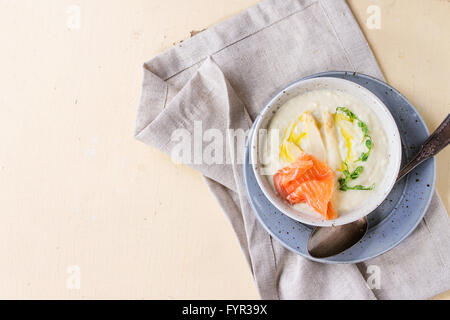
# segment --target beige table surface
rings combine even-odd
[[[173,164],[168,157],[133,139],[133,129],[141,82],[141,66],[144,61],[171,47],[174,42],[187,38],[191,30],[200,30],[230,17],[257,2],[250,0],[0,0],[0,136],[2,140],[0,152],[0,298],[170,298],[258,298],[251,276],[229,224],[198,174],[189,168]],[[449,60],[450,44],[450,2],[442,0],[351,0],[349,3],[370,43],[388,81],[408,97],[418,109],[432,131],[450,110]],[[438,155],[437,189],[446,205],[450,209],[450,148]],[[381,9],[381,29],[369,29],[367,7],[374,4]],[[450,298],[450,293],[444,294],[439,298]]]

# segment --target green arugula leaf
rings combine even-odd
[[[353,180],[359,177],[359,176],[363,171],[364,167],[362,166],[358,166],[351,174],[350,176]]]
[[[341,188],[339,189],[343,191],[352,190],[373,190],[375,186],[374,184],[368,187],[362,186],[363,185],[347,186],[347,185],[339,187]]]
[[[348,169],[348,164],[344,162],[343,161],[343,165],[345,168],[342,172],[344,176],[338,179],[339,185],[340,183],[340,187],[339,189],[343,191],[352,190],[372,190],[374,187],[374,185],[367,187],[361,185],[349,186],[348,183],[349,181],[357,179],[362,172],[363,172],[364,168],[363,166],[358,166],[354,171],[350,173]]]
[[[357,120],[359,120],[355,114],[347,108],[345,107],[337,107],[336,111],[341,111],[349,117],[352,122],[356,119]]]
[[[357,159],[364,162],[367,161],[368,157],[369,157],[369,153],[362,153],[359,159]]]

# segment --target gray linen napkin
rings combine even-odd
[[[438,196],[434,195],[426,217],[413,234],[395,249],[366,263],[333,265],[312,262],[287,250],[267,233],[257,220],[248,203],[243,182],[241,160],[245,150],[243,145],[235,146],[235,138],[227,129],[249,129],[254,118],[269,99],[286,85],[304,76],[328,70],[346,70],[360,72],[384,79],[368,45],[344,0],[267,0],[226,21],[203,32],[145,63],[142,93],[136,123],[136,138],[170,155],[177,142],[171,136],[179,128],[194,136],[196,126],[204,130],[217,129],[224,133],[227,159],[233,159],[226,164],[201,161],[196,157],[189,165],[200,172],[230,221],[237,235],[243,252],[249,264],[262,299],[421,299],[430,297],[450,288],[449,255],[450,238],[448,216]],[[380,269],[380,288],[370,289],[367,283],[371,264]],[[208,142],[203,142],[203,148],[207,147]]]

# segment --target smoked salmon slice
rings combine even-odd
[[[322,215],[328,220],[337,218],[337,214],[333,207],[331,200],[334,188],[334,171],[324,162],[317,159],[311,155],[303,152],[294,162],[278,171],[273,177],[274,186],[278,194],[292,205],[299,203],[306,203],[316,211]]]

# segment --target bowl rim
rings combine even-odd
[[[366,216],[380,205],[386,198],[392,189],[396,182],[396,178],[400,169],[402,157],[402,148],[400,134],[396,123],[391,113],[384,103],[372,92],[366,88],[352,81],[334,77],[316,77],[312,78],[308,77],[295,81],[282,89],[269,100],[260,112],[254,122],[253,131],[256,132],[260,129],[262,122],[269,116],[268,124],[273,115],[270,114],[276,102],[282,97],[289,94],[289,91],[293,90],[301,85],[305,85],[309,83],[329,81],[327,82],[340,82],[359,90],[366,94],[377,104],[382,108],[382,116],[377,114],[382,123],[383,130],[388,126],[384,124],[384,119],[391,122],[395,143],[393,152],[396,153],[396,162],[392,163],[394,175],[390,180],[383,192],[379,194],[379,198],[373,206],[368,206],[362,210],[362,214],[351,217],[333,220],[318,219],[314,220],[305,218],[306,214],[300,215],[302,212],[289,206],[286,202],[277,196],[269,185],[270,192],[263,181],[268,179],[259,172],[259,135],[254,133],[250,141],[250,162],[258,184],[264,194],[271,203],[284,214],[297,221],[312,226],[331,227],[350,223]]]

